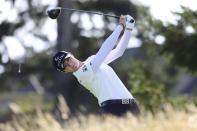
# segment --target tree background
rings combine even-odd
[[[116,19],[101,17],[104,24],[100,28],[94,20],[96,15],[70,12],[64,13],[57,20],[50,20],[46,15],[45,11],[51,5],[42,3],[38,0],[32,0],[22,1],[26,8],[23,8],[18,5],[19,0],[6,0],[5,3],[10,5],[10,10],[9,14],[13,14],[12,10],[17,11],[15,20],[11,20],[3,16],[0,23],[0,91],[1,119],[10,115],[8,108],[10,108],[10,103],[15,103],[25,112],[32,112],[35,110],[49,111],[57,115],[57,110],[62,113],[58,105],[61,101],[59,96],[62,95],[65,99],[66,104],[71,115],[76,115],[79,113],[83,113],[87,114],[92,113],[99,114],[99,109],[96,99],[83,88],[71,74],[63,74],[56,71],[51,64],[51,59],[54,53],[58,50],[64,50],[71,51],[79,59],[84,60],[89,56],[97,51],[102,43],[113,30],[118,23]],[[136,30],[132,35],[141,42],[141,46],[127,49],[123,57],[111,64],[123,82],[137,99],[142,110],[147,111],[155,112],[162,109],[166,103],[170,103],[176,107],[183,108],[185,102],[195,102],[197,82],[196,83],[197,60],[196,62],[197,50],[196,46],[197,40],[197,12],[182,6],[183,12],[181,13],[174,12],[179,18],[176,24],[166,24],[161,21],[154,19],[150,14],[148,8],[128,0],[116,1],[118,0],[88,0],[84,1],[78,0],[61,0],[51,3],[55,6],[58,6],[78,9],[100,11],[110,13],[117,15],[126,14],[131,14],[136,20]],[[10,56],[6,38],[13,38],[15,42],[10,42],[11,46],[17,41],[25,50],[23,55],[14,58]],[[176,85],[182,80],[183,84],[187,84],[188,77],[193,82],[181,91]],[[83,17],[87,18],[92,26],[88,29],[83,26]],[[45,47],[41,50],[35,49],[40,44]],[[159,38],[163,40],[160,44],[155,40]],[[51,22],[56,27],[46,26]],[[18,71],[21,65],[20,74]]]

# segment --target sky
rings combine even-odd
[[[135,3],[138,4],[142,4],[147,6],[150,7],[150,12],[154,18],[162,20],[165,23],[176,23],[176,22],[177,17],[173,16],[172,11],[177,11],[181,12],[180,4],[181,5],[183,5],[192,9],[193,10],[197,10],[197,0],[144,0],[131,0]],[[34,50],[38,52],[42,51],[47,46],[42,41],[38,40],[35,39],[32,35],[27,33],[27,31],[31,30],[36,27],[35,26],[31,20],[28,20],[28,21],[24,28],[19,30],[15,34],[18,38],[23,40],[23,41],[28,44],[25,46],[33,47]],[[4,38],[3,41],[5,44],[8,50],[9,57],[12,59],[17,59],[21,57],[25,54],[25,50],[16,37],[9,37],[11,36]],[[16,21],[17,19],[17,15],[16,11],[9,2],[6,2],[6,0],[2,0],[0,6],[0,23],[3,19],[7,19],[9,21]],[[102,17],[97,15],[96,14],[93,18],[93,22],[92,24],[89,20],[88,15],[84,14],[82,18],[81,26],[87,29],[91,29],[92,25],[101,30],[104,25],[102,21]],[[57,30],[56,29],[57,23],[53,20],[49,19],[44,25],[41,33],[47,33],[48,38],[50,38],[50,40],[53,44],[56,40],[57,36],[58,35],[53,33]],[[133,35],[129,43],[129,48],[133,48],[138,47],[141,45],[141,41],[136,38],[135,36],[137,33],[137,29],[133,30]],[[24,1],[25,0],[16,0],[16,6],[20,7],[19,9],[24,11],[27,7]],[[42,4],[47,5],[50,3],[50,5],[55,6],[57,2],[56,0],[39,0],[36,2],[41,2]],[[163,44],[161,43],[165,40],[164,39],[161,35],[154,39],[156,40],[158,44]],[[73,15],[71,18],[71,22],[76,22],[78,18],[79,19],[77,15]],[[4,48],[3,48],[0,43],[0,52],[2,52]],[[4,61],[8,60],[7,56],[3,56]],[[88,33],[83,31],[83,35],[88,35]],[[114,28],[114,25],[111,25],[112,28]],[[100,34],[98,33],[91,33],[94,34]],[[19,6],[23,6],[22,8]],[[39,3],[34,3],[37,4]]]
[[[154,17],[163,21],[163,22],[167,22],[176,23],[176,17],[171,13],[177,11],[181,12],[181,7],[180,5],[188,7],[193,10],[197,10],[197,0],[135,0],[138,2],[142,3],[142,4],[150,7],[150,12],[153,16]]]

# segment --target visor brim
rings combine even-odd
[[[72,56],[69,52],[64,59],[67,59],[71,57]]]

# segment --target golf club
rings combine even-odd
[[[56,19],[60,14],[62,10],[71,11],[82,12],[91,14],[95,14],[104,16],[111,17],[119,19],[120,16],[113,15],[109,14],[106,14],[98,12],[91,11],[81,10],[68,8],[56,7],[55,8],[49,9],[47,11],[47,15],[52,19]]]

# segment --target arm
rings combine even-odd
[[[131,31],[127,30],[125,30],[123,35],[121,39],[116,48],[112,50],[106,58],[104,62],[107,64],[108,64],[120,57],[121,57],[126,49],[130,39],[131,35]]]
[[[106,58],[104,62],[107,64],[108,64],[113,61],[122,56],[127,47],[128,44],[131,36],[131,31],[132,31],[134,27],[135,21],[131,16],[127,15],[126,16],[126,28],[122,37],[119,43],[116,48],[112,50]],[[124,18],[122,22],[123,24],[124,22]]]
[[[91,61],[93,71],[96,72],[99,67],[108,55],[115,45],[118,40],[119,37],[121,32],[123,29],[124,28],[120,25],[118,26],[117,26],[113,33],[106,39],[99,50],[96,54],[94,58]]]

